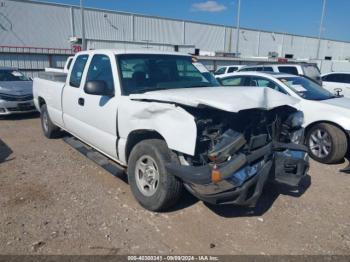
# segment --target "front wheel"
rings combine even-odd
[[[313,126],[308,131],[306,137],[306,143],[309,149],[309,153],[312,158],[319,162],[327,164],[336,163],[342,160],[345,156],[347,151],[348,143],[347,138],[345,134],[342,130],[335,126],[330,124],[325,123],[321,123]]]
[[[168,208],[175,204],[181,195],[182,187],[182,182],[172,175],[167,172],[165,165],[172,161],[171,152],[163,140],[155,139],[149,139],[138,143],[132,150],[129,158],[127,171],[129,184],[134,196],[141,205],[147,209],[153,211],[160,211]]]

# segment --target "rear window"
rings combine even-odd
[[[298,71],[296,67],[290,66],[279,66],[278,68],[279,72],[284,73],[295,75],[298,75]]]
[[[324,81],[330,82],[345,83],[350,83],[350,74],[330,74],[325,76],[321,79]]]

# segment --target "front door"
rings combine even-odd
[[[115,57],[102,54],[96,54],[92,57],[86,76],[84,85],[89,81],[104,81],[108,88],[114,91],[115,96],[109,96],[93,95],[85,93],[83,87],[80,91],[80,99],[84,101],[84,104],[81,108],[81,114],[80,118],[84,126],[84,130],[81,134],[81,138],[91,145],[105,153],[111,157],[117,160],[117,152],[116,148],[117,138],[117,100],[119,96],[119,90],[115,91],[115,83],[118,83],[113,77],[111,60],[115,61]],[[116,65],[114,65],[116,71]]]

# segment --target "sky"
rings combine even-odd
[[[241,27],[310,36],[318,36],[322,9],[322,4],[323,0],[241,0]],[[91,7],[122,11],[180,19],[233,26],[236,26],[237,0],[133,0],[84,0],[85,7]],[[337,40],[350,41],[350,0],[326,0],[326,10],[323,29],[323,37]],[[79,5],[80,0],[41,0],[43,1]]]

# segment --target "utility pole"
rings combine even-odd
[[[86,50],[87,46],[86,48],[85,30],[84,13],[83,0],[80,0],[81,17],[81,29],[82,45],[82,50]]]
[[[237,14],[236,31],[236,38],[237,36],[236,46],[235,55],[238,56],[239,56],[239,46],[240,30],[240,12],[241,4],[241,0],[237,0],[238,4],[237,2]]]
[[[319,59],[320,58],[320,54],[321,40],[323,29],[323,25],[325,13],[326,5],[326,0],[323,0],[323,2],[321,18],[319,31],[318,42],[317,54],[316,59]]]

